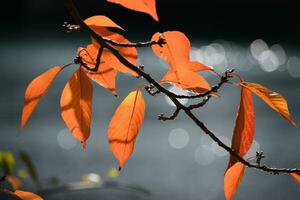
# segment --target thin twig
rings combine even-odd
[[[80,28],[84,30],[98,42],[102,46],[107,49],[118,58],[120,62],[138,74],[155,87],[171,99],[178,109],[182,109],[203,132],[211,137],[213,141],[214,141],[221,147],[227,151],[239,161],[248,167],[276,174],[279,173],[287,173],[300,172],[300,169],[278,168],[269,167],[264,165],[263,166],[255,165],[250,163],[239,155],[235,150],[225,144],[213,133],[194,115],[190,109],[179,102],[174,94],[163,87],[157,82],[148,74],[138,68],[132,64],[128,61],[113,47],[106,43],[104,39],[100,35],[95,32],[83,22],[75,6],[74,5],[72,0],[64,0],[64,1],[69,12],[74,19],[80,26]]]
[[[92,67],[87,64],[83,61],[81,56],[77,56],[74,60],[74,63],[79,64],[89,71],[93,72],[97,72],[99,68],[101,60],[101,56],[103,52],[103,49],[105,48],[101,47],[100,47],[98,51],[98,54],[97,55],[95,67]]]
[[[189,108],[190,110],[202,107],[209,101],[212,96],[210,95],[209,95],[206,97],[199,103],[188,106],[188,110]]]
[[[162,37],[161,37],[156,41],[139,42],[135,43],[126,43],[118,42],[108,38],[103,37],[103,40],[108,43],[114,45],[112,46],[127,47],[138,47],[136,48],[144,47],[148,47],[153,45],[157,45],[161,46],[166,43],[165,39]]]
[[[173,114],[169,116],[165,116],[163,113],[158,116],[158,120],[166,121],[169,120],[174,120],[178,115],[181,109],[177,108],[176,109]]]

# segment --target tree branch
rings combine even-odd
[[[278,168],[274,168],[263,165],[263,166],[252,164],[237,154],[235,150],[225,144],[213,133],[195,116],[189,108],[180,103],[177,99],[176,95],[169,91],[163,87],[157,82],[148,74],[141,70],[137,67],[128,61],[113,47],[106,43],[104,39],[83,22],[75,6],[74,5],[72,0],[64,0],[66,6],[69,12],[74,19],[80,26],[80,28],[87,32],[91,36],[104,48],[108,49],[113,54],[119,59],[119,61],[130,69],[134,71],[155,87],[161,92],[170,98],[172,102],[176,105],[177,109],[183,110],[202,131],[206,134],[210,136],[212,140],[216,142],[219,146],[226,150],[240,162],[247,166],[247,167],[257,169],[262,171],[269,172],[276,174],[281,173],[285,173],[300,172],[300,169]]]
[[[156,41],[139,42],[135,43],[124,43],[118,42],[108,38],[103,37],[103,40],[108,43],[114,46],[125,47],[138,47],[136,48],[144,47],[148,47],[153,45],[157,45],[161,46],[166,43],[165,39],[162,37],[161,37]]]

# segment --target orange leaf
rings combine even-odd
[[[239,185],[243,177],[244,172],[245,168],[245,165],[239,162],[237,162],[226,171],[224,178],[224,187],[225,199],[227,200],[231,200],[237,191]]]
[[[124,30],[123,28],[118,25],[109,18],[105,16],[101,15],[96,15],[98,16],[93,16],[88,18],[84,20],[85,23],[92,28],[103,27],[118,28],[122,30]]]
[[[146,13],[152,16],[154,20],[159,21],[156,10],[156,1],[154,0],[106,0],[109,2],[119,4],[127,8],[135,11],[142,12]]]
[[[290,173],[290,174],[300,185],[300,177],[299,173]]]
[[[190,47],[191,49],[190,43],[188,39],[182,32],[176,31],[170,31],[162,33],[162,37],[166,40],[166,44],[162,45],[163,46],[156,45],[152,45],[152,49],[155,54],[162,59],[166,61],[169,65],[172,71],[175,71],[183,68],[191,70],[195,72],[206,70],[212,70],[212,68],[205,65],[199,62],[194,61],[190,62]],[[161,37],[161,33],[155,33],[152,38],[151,41],[156,41]]]
[[[60,102],[61,106],[61,115],[67,126],[71,132],[74,137],[81,142],[85,149],[86,144],[86,140],[87,140],[90,134],[91,113],[92,101],[92,97],[93,93],[92,86],[88,78],[85,74],[81,68],[75,72],[64,88],[62,93]]]
[[[283,96],[277,93],[270,90],[271,89],[266,88],[261,85],[256,83],[243,82],[239,84],[241,85],[241,86],[249,89],[250,90],[260,98],[269,106],[274,110],[279,113],[282,117],[288,120],[294,127],[298,127],[298,126],[292,118],[289,112],[287,102]]]
[[[85,69],[83,70],[85,71],[87,76],[103,87],[109,90],[112,94],[116,96],[117,94],[116,90],[116,86],[115,79],[116,81],[117,72],[110,64],[103,59],[103,55],[102,54],[100,65],[97,72],[93,72]],[[89,45],[84,49],[78,49],[78,53],[77,54],[81,57],[82,57],[83,61],[91,67],[95,67],[96,63],[97,53],[98,55],[98,49],[93,45]]]
[[[101,15],[96,15],[98,16],[93,16],[86,19],[84,21],[88,26],[96,32],[97,32],[102,36],[106,36],[112,34],[107,28],[116,28],[120,29],[124,31],[124,29],[118,25],[109,18],[105,16]]]
[[[17,190],[13,193],[23,200],[43,200],[43,198],[33,193],[29,192],[21,191],[22,190]]]
[[[115,69],[119,72],[129,74],[136,77],[139,75],[121,63],[118,59],[118,58],[113,55],[109,50],[105,49],[104,50],[101,59],[101,63],[106,63],[111,67]],[[122,47],[119,46],[115,47],[123,57],[127,59],[128,61],[134,65],[138,64],[137,63],[138,57],[138,53],[135,47]],[[116,33],[112,33],[106,37],[110,39],[120,43],[130,43],[130,41],[125,38],[121,35]],[[93,39],[92,40],[93,44],[96,48],[96,49],[100,49],[100,45]],[[97,56],[98,50],[97,50],[95,55],[95,59]]]
[[[6,179],[10,184],[13,188],[15,190],[19,189],[23,184],[21,180],[18,178],[14,176],[8,175],[10,176],[6,176]]]
[[[255,123],[254,119],[255,119],[253,102],[252,98],[251,91],[246,88],[242,87],[241,90],[241,98],[239,107],[235,124],[235,126],[232,138],[232,143],[231,147],[242,157],[245,155],[250,148],[253,141],[254,134],[255,128]],[[230,156],[230,161],[228,167],[229,168],[235,163],[237,162],[236,158],[232,156]]]
[[[210,86],[206,79],[204,78],[200,75],[192,71],[184,69],[179,69],[181,70],[173,71],[168,71],[164,76],[160,82],[161,83],[169,83],[174,84],[174,85],[183,89],[198,93],[202,93],[207,91],[210,90]]]
[[[37,106],[42,96],[46,93],[52,82],[58,74],[63,68],[59,66],[57,66],[50,69],[37,77],[33,80],[31,81],[26,90],[25,95],[25,99],[22,112],[21,123],[21,128],[23,128],[27,122],[33,112]]]
[[[142,124],[144,118],[145,106],[144,99],[142,94],[139,89],[130,93],[122,102],[114,113],[109,125],[108,130],[108,138],[110,147],[114,155],[117,159],[119,163],[120,168],[122,168],[131,155],[133,151],[136,138],[139,130]]]

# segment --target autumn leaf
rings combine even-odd
[[[283,96],[278,93],[274,92],[267,88],[261,85],[256,83],[243,82],[239,84],[241,85],[241,86],[249,89],[250,90],[260,98],[269,106],[274,110],[279,113],[282,117],[289,121],[294,127],[298,127],[298,126],[292,118],[289,112],[288,106],[287,102]]]
[[[119,59],[108,50],[106,49],[105,48],[102,54],[102,62],[107,62],[107,64],[114,68],[119,72],[129,74],[136,77],[138,74],[127,67],[119,61]],[[115,47],[122,56],[127,59],[127,61],[134,65],[136,65],[138,60],[138,53],[135,47],[123,47],[117,46]],[[106,37],[116,42],[123,43],[130,43],[130,41],[128,40],[123,36],[119,34],[115,33],[113,33]],[[97,42],[93,40],[93,43],[98,50],[100,46]]]
[[[111,34],[113,33],[109,31],[108,28],[116,28],[124,31],[124,29],[120,26],[114,22],[109,18],[105,16],[101,15],[95,15],[97,16],[93,16],[86,19],[84,21],[88,26],[96,32],[100,34],[102,36],[107,36]]]
[[[139,130],[142,124],[144,118],[145,106],[144,99],[142,94],[139,89],[130,93],[122,102],[114,113],[109,125],[108,130],[108,139],[110,147],[114,155],[117,159],[119,163],[120,168],[122,168],[131,155],[133,151],[136,138]]]
[[[245,168],[245,165],[239,162],[237,162],[226,171],[224,178],[224,187],[225,199],[227,200],[231,200],[237,191],[239,185],[243,177],[244,172]]]
[[[103,59],[103,55],[102,54],[100,58],[101,60],[100,65],[97,72],[90,71],[86,69],[84,69],[85,72],[88,77],[100,85],[108,90],[115,96],[117,95],[116,87],[116,83],[115,83],[117,75],[117,71],[110,64],[109,66],[109,61],[107,62]],[[98,49],[93,45],[89,45],[84,49],[78,49],[78,53],[77,54],[82,58],[85,63],[94,68],[96,64],[97,55],[98,53]]]
[[[181,70],[173,71],[168,71],[164,76],[160,82],[161,83],[169,83],[186,90],[198,93],[202,93],[207,91],[210,90],[210,86],[206,79],[204,78],[200,75],[192,71],[183,69],[179,69]]]
[[[20,190],[17,190],[13,192],[6,189],[0,189],[0,192],[2,192],[12,196],[20,200],[43,200],[43,198],[33,193]]]
[[[299,173],[293,172],[295,173],[290,173],[290,174],[300,185],[300,177]]]
[[[17,190],[13,193],[23,200],[43,200],[43,198],[33,193],[19,190]]]
[[[71,132],[74,137],[81,142],[85,149],[86,144],[86,140],[87,140],[90,134],[90,130],[92,101],[92,97],[93,93],[92,86],[88,78],[85,74],[81,68],[75,72],[64,88],[62,93],[60,102],[61,106],[61,115],[68,128]]]
[[[151,15],[154,20],[159,21],[156,10],[156,0],[106,0],[109,2],[119,4],[125,7],[126,8],[136,11],[146,13],[150,15]]]
[[[183,68],[188,69],[192,71],[197,72],[205,70],[212,70],[212,68],[203,64],[199,62],[194,61],[190,61],[190,47],[191,49],[190,43],[188,39],[185,35],[184,33],[177,31],[167,31],[169,32],[159,33],[155,33],[153,36],[151,40],[154,41],[158,41],[160,37],[164,38],[166,42],[167,43],[161,46],[159,45],[152,45],[152,49],[155,54],[160,58],[166,61],[170,67],[171,71],[175,71]]]
[[[16,190],[20,188],[23,184],[21,180],[18,178],[14,176],[10,175],[6,176],[6,178],[7,182],[11,185],[14,190]]]
[[[232,146],[231,144],[232,149],[234,149],[236,153],[242,157],[245,155],[250,148],[253,141],[255,128],[255,121],[254,108],[251,91],[246,88],[242,87],[241,90],[241,96],[240,103],[237,115],[234,129],[232,139]],[[230,161],[228,165],[229,169],[233,164],[237,162],[236,158],[232,156],[230,156]]]
[[[46,93],[52,82],[63,68],[59,66],[57,66],[50,69],[37,77],[33,80],[31,81],[26,90],[25,95],[25,99],[22,112],[21,123],[21,128],[24,128],[25,125],[38,104],[43,95]]]
[[[123,30],[124,30],[123,28],[118,25],[109,18],[105,16],[101,15],[96,15],[98,16],[93,16],[88,18],[84,20],[85,23],[93,29],[95,28],[95,29],[104,27],[111,28],[117,28]]]

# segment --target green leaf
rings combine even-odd
[[[19,156],[20,154],[21,159],[23,162],[27,170],[28,174],[31,179],[37,183],[38,183],[38,176],[37,171],[34,165],[31,160],[29,155],[25,152],[24,151],[20,151]]]
[[[1,152],[0,153],[0,167],[2,168],[4,175],[8,175],[11,174],[12,171],[15,166],[16,162],[14,157],[12,153],[10,152],[3,151]]]

